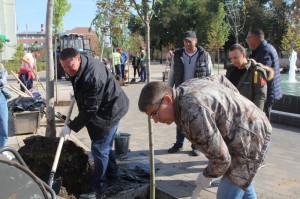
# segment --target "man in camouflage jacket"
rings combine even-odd
[[[196,180],[196,184],[202,189],[209,187],[213,178],[223,176],[218,189],[217,198],[232,198],[246,194],[250,198],[256,198],[252,181],[264,156],[270,137],[272,128],[265,114],[253,103],[241,95],[233,85],[223,76],[213,76],[202,79],[191,79],[180,85],[173,95],[173,89],[161,82],[151,82],[144,87],[140,95],[139,104],[140,111],[144,112],[156,122],[170,124],[174,121],[182,131],[185,137],[191,141],[208,159],[208,165],[199,175]]]

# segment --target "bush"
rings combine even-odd
[[[14,62],[22,61],[21,60],[24,55],[24,48],[23,44],[19,44],[15,46],[16,51],[15,52],[12,59]]]

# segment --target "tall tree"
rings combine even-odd
[[[227,21],[230,26],[231,33],[234,35],[235,39],[235,43],[238,43],[239,41],[239,35],[243,29],[246,21],[246,13],[245,6],[243,2],[244,1],[236,0],[228,0],[230,1],[226,1],[226,13],[227,11],[226,17]]]
[[[145,28],[146,53],[147,63],[147,80],[148,84],[151,80],[150,67],[150,22],[154,13],[155,8],[156,4],[156,0],[142,0],[140,5],[136,0],[130,0],[131,5],[137,12],[139,16],[142,20],[144,24]],[[151,199],[155,199],[155,170],[154,159],[153,138],[153,133],[152,122],[150,117],[148,117],[149,140],[150,156],[151,175],[150,192],[150,197]]]
[[[207,38],[208,38],[208,42],[206,46],[209,51],[214,53],[214,55],[216,51],[217,53],[218,63],[219,61],[219,49],[223,47],[225,43],[228,39],[230,28],[228,24],[225,20],[226,12],[224,8],[224,3],[219,3],[218,10],[218,12],[212,16],[212,20],[210,26]]]
[[[73,6],[67,1],[69,0],[54,0],[53,20],[53,25],[54,33],[56,34],[63,31],[63,18],[66,14],[71,8]]]
[[[55,119],[54,110],[54,73],[53,52],[53,45],[52,40],[53,36],[52,29],[53,16],[54,0],[48,0],[47,8],[46,23],[46,60],[47,64],[46,69],[46,89],[47,87],[46,96],[46,111],[47,121],[46,136],[49,137],[56,137]]]
[[[56,103],[58,103],[58,93],[57,84],[57,61],[58,63],[56,51],[57,47],[57,40],[59,36],[59,33],[63,31],[63,18],[67,12],[71,9],[71,4],[66,0],[54,0],[53,16],[53,20],[54,40],[54,53],[55,51],[54,58],[55,74],[56,80],[55,78],[56,86]]]

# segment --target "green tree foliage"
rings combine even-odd
[[[137,32],[142,35],[144,36],[145,34],[145,30],[143,24],[143,23],[140,17],[135,15],[131,13],[130,14],[130,15],[128,23],[128,28],[131,33],[135,33]]]
[[[288,25],[288,22],[287,22],[285,13],[288,8],[287,1],[285,0],[272,0],[266,7],[266,9],[264,15],[263,15],[265,19],[263,26],[269,42],[271,42],[278,49],[280,48],[278,47],[281,43],[281,38],[282,40],[283,35],[287,29]]]
[[[223,3],[219,3],[219,8],[217,13],[212,15],[212,19],[207,36],[208,41],[206,46],[209,52],[215,52],[224,46],[225,43],[228,39],[230,28],[228,24],[225,20],[226,13],[224,8],[224,4]]]
[[[15,46],[15,52],[12,58],[14,62],[20,62],[22,58],[24,55],[24,49],[25,51],[23,44],[19,44]]]
[[[142,36],[138,33],[132,33],[129,38],[127,42],[128,42],[127,47],[127,52],[132,55],[134,55],[138,53],[142,50],[142,46],[144,42],[144,40]]]
[[[285,53],[290,53],[294,48],[294,50],[299,52],[300,50],[300,36],[299,38],[300,32],[300,0],[296,0],[289,4],[288,7],[289,9],[286,10],[286,14],[288,23],[288,28],[282,39],[282,51]]]
[[[300,52],[300,37],[297,36],[297,35],[300,30],[296,31],[296,30],[290,27],[287,32],[283,35],[281,49],[282,47],[282,53],[287,54],[289,54],[293,48],[296,52]]]
[[[194,30],[197,34],[198,41],[200,45],[205,45],[207,42],[207,32],[210,26],[210,23],[218,9],[219,0],[213,1],[215,0],[162,0],[155,10],[155,14],[151,23],[151,46],[158,48],[172,44],[176,47],[179,47],[183,45],[182,33],[188,30]]]
[[[53,26],[55,34],[63,31],[63,18],[66,14],[71,8],[71,4],[66,0],[54,0],[53,20]]]
[[[106,32],[109,31],[112,38],[113,45],[114,47],[123,46],[125,43],[127,32],[127,26],[126,28],[128,21],[130,12],[129,11],[129,6],[126,0],[98,0],[97,3],[97,7],[98,9],[95,17],[92,23],[94,26],[103,30],[103,28]]]
[[[232,30],[225,45],[225,50],[234,43],[238,42],[247,46],[245,40],[248,30],[252,27],[256,27],[260,28],[264,31],[266,39],[279,51],[282,47],[282,39],[284,34],[287,34],[289,27],[291,23],[289,19],[291,15],[286,13],[291,13],[293,9],[291,5],[296,5],[299,0],[295,0],[291,1],[287,0],[217,0],[162,0],[157,5],[153,11],[153,17],[150,24],[151,46],[151,50],[156,49],[163,49],[170,44],[179,47],[183,45],[182,40],[182,32],[189,30],[194,30],[197,34],[199,44],[202,45],[207,46],[210,41],[208,37],[208,33],[211,29],[211,24],[218,10],[218,6],[219,2],[225,2],[227,14],[227,21],[228,19],[228,13],[231,9],[232,18],[233,22],[231,26]],[[138,29],[143,36],[143,31],[140,27],[142,21],[137,14],[129,23],[129,28],[131,32],[136,32]]]

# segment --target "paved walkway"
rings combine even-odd
[[[254,182],[257,193],[259,199],[286,199],[288,198],[295,199],[300,197],[300,136],[300,129],[281,125],[273,124],[272,144],[266,158],[266,167],[260,169],[255,178]],[[176,198],[189,198],[195,188],[194,181],[198,174],[207,165],[207,159],[202,155],[198,157],[189,156],[190,149],[190,144],[187,140],[184,145],[184,150],[176,154],[168,154],[167,149],[171,147],[175,141],[175,125],[153,124],[153,131],[155,155],[156,179],[156,186],[160,189]],[[128,114],[121,120],[119,131],[131,133],[130,144],[131,153],[143,156],[149,156],[148,135],[148,121],[146,115],[139,112],[137,105],[139,94],[144,84],[132,84],[122,87],[125,91],[130,99],[130,108]],[[90,141],[85,128],[78,133],[71,133],[71,139],[88,151],[90,146]],[[70,82],[64,80],[60,80],[58,87],[58,97],[59,101],[64,101],[69,99],[69,92],[71,88]],[[13,127],[11,124],[10,129],[9,145],[17,149],[22,145],[22,141],[27,135],[23,135],[13,136]],[[164,66],[158,64],[152,66],[152,81],[162,81],[162,71],[164,71]],[[212,187],[201,192],[201,198],[215,198],[217,187]],[[41,127],[37,133],[44,134],[45,130],[45,117],[41,122]],[[67,112],[68,106],[57,107],[54,109],[63,113]],[[56,124],[58,133],[63,124]],[[73,117],[77,114],[76,107],[73,112]],[[220,68],[219,72],[224,75],[224,70]],[[217,66],[213,72],[218,73]],[[15,84],[15,81],[10,80],[9,83]],[[132,72],[132,68],[130,68],[130,75]],[[39,75],[43,77],[43,72]],[[44,78],[40,79],[44,82]],[[44,98],[46,94],[42,94]]]

